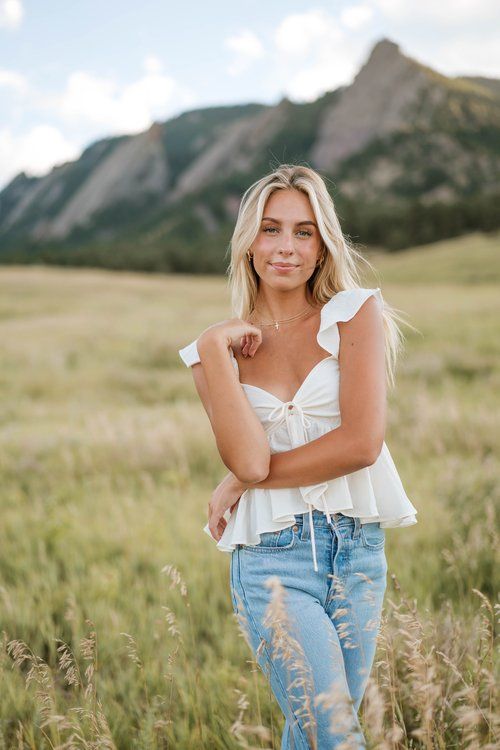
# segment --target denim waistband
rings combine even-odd
[[[335,513],[330,513],[330,518],[332,519],[332,523],[337,526],[346,526],[355,525],[356,521],[356,518],[345,515],[340,512]],[[324,511],[313,509],[312,513],[314,525],[318,527],[322,526],[327,527],[331,525]],[[308,515],[308,511],[303,513],[295,514],[295,523],[298,525],[303,524],[305,519]]]

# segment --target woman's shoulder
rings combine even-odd
[[[318,341],[325,350],[338,357],[340,341],[338,323],[346,322],[352,318],[368,298],[375,296],[382,310],[384,304],[380,288],[372,288],[357,287],[339,291],[323,306],[321,313],[321,322],[318,334]]]

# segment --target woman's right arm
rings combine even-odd
[[[249,327],[260,335],[260,331],[236,319],[232,321],[225,321],[230,327],[219,324],[206,329],[197,340],[196,344],[200,362],[192,365],[193,376],[196,388],[209,418],[221,458],[228,469],[242,482],[252,483],[264,480],[268,475],[270,463],[270,448],[266,434],[258,418],[250,404],[241,386],[231,361],[228,347],[231,338],[238,339]]]

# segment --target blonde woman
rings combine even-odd
[[[394,384],[394,369],[402,338],[394,310],[384,302],[380,288],[361,288],[357,268],[361,257],[343,235],[334,206],[321,175],[306,166],[283,165],[250,186],[243,196],[232,239],[229,279],[234,317],[213,324],[178,352],[187,366],[191,366],[196,389],[208,415],[221,458],[229,471],[212,495],[205,530],[217,543],[218,549],[231,553],[230,588],[234,610],[240,622],[245,621],[247,640],[268,680],[286,719],[280,748],[329,750],[348,740],[350,748],[366,747],[357,714],[373,662],[386,583],[385,528],[416,524],[416,509],[408,499],[384,439],[386,424],[386,386]],[[272,618],[272,575],[283,587],[286,630],[291,645],[287,654]],[[341,703],[348,720],[339,721]]]

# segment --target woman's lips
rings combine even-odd
[[[272,264],[273,263],[270,264],[272,268],[279,272],[289,272],[296,268],[296,266],[294,265],[280,265]]]

